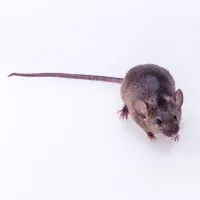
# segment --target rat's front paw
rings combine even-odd
[[[117,112],[120,114],[120,119],[128,119],[128,116],[129,112],[127,106],[126,105],[122,108],[123,109]]]
[[[177,135],[171,139],[175,141],[173,142],[178,142],[180,137],[181,136]]]
[[[153,133],[152,132],[148,132],[147,134],[150,140],[152,141],[156,141],[157,139]]]

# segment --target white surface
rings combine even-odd
[[[126,1],[103,0],[99,1],[95,0],[56,0],[37,0],[33,1],[19,0],[0,1],[0,89],[1,93],[0,104],[0,199],[5,200],[60,200],[64,199],[73,200],[151,200],[200,199],[199,185],[200,181],[200,141],[199,122],[200,96],[199,73],[200,61],[199,57],[200,49],[200,17],[198,0],[189,1],[175,0],[162,1],[154,0],[134,0]],[[155,143],[150,143],[143,131],[131,121],[119,121],[116,113],[123,105],[119,93],[120,86],[116,84],[90,82],[86,81],[45,78],[27,78],[13,77],[9,79],[5,76],[12,72],[67,72],[106,75],[123,77],[127,70],[134,65],[148,62],[161,65],[169,69],[176,79],[177,86],[183,90],[185,98],[183,109],[184,115],[183,127],[180,141],[177,145],[163,139]]]

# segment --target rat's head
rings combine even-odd
[[[133,104],[133,107],[135,111],[140,117],[140,118],[143,122],[148,128],[151,131],[155,133],[163,133],[165,136],[170,137],[175,137],[178,133],[180,128],[180,124],[182,112],[181,108],[183,103],[183,94],[182,92],[179,88],[174,94],[172,97],[168,97],[160,96],[156,101],[155,105],[153,104],[151,105],[141,100],[135,100]]]

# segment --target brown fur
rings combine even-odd
[[[150,133],[162,133],[169,137],[176,136],[179,131],[179,125],[181,118],[181,108],[183,100],[183,96],[181,90],[175,91],[175,82],[169,71],[159,66],[151,64],[146,65],[139,65],[129,70],[126,75],[122,84],[121,89],[121,97],[128,109],[128,111],[132,119],[143,128],[145,132]],[[157,118],[163,121],[162,125],[158,125],[156,122]],[[176,116],[176,120],[174,116]]]

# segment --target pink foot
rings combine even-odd
[[[157,139],[153,133],[149,132],[147,134],[150,140],[152,141],[156,141]]]
[[[181,136],[177,135],[171,139],[175,141],[173,142],[178,142],[180,137]]]
[[[128,114],[129,114],[127,106],[126,105],[122,108],[123,109],[117,112],[120,113],[120,119],[124,119],[124,118],[128,119]]]

